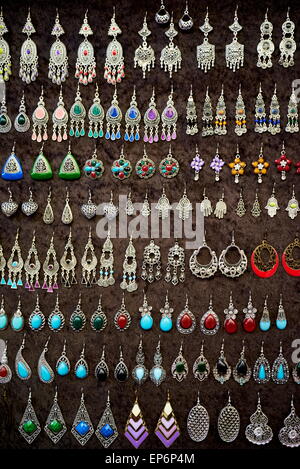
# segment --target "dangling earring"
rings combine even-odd
[[[183,342],[181,342],[181,344],[178,355],[173,362],[171,368],[171,373],[173,377],[174,378],[179,382],[183,381],[187,377],[188,371],[189,371],[187,362],[182,353],[183,347]]]
[[[82,352],[81,352],[79,360],[76,363],[74,369],[74,371],[76,378],[83,379],[87,378],[89,371],[87,362],[85,359],[85,344],[83,344]]]
[[[198,150],[198,146],[196,144],[196,151],[195,155],[190,164],[191,167],[194,171],[194,181],[198,181],[200,172],[203,168],[205,164],[205,161],[201,158]]]
[[[82,204],[80,207],[81,213],[89,220],[96,216],[97,212],[97,206],[92,200],[92,194],[90,188],[88,191],[88,195],[89,194],[87,203]]]
[[[66,339],[65,339],[62,353],[60,357],[58,359],[56,363],[56,370],[58,375],[61,376],[65,376],[69,374],[70,370],[70,362],[66,354]]]
[[[197,46],[197,57],[198,67],[206,73],[214,66],[215,62],[215,45],[209,43],[208,38],[208,34],[213,31],[213,27],[209,23],[208,11],[208,7],[207,7],[205,19],[203,25],[199,27],[199,28],[204,35],[203,43]]]
[[[208,93],[208,87],[207,87],[206,91],[205,102],[204,100],[202,119],[202,137],[210,136],[214,134],[213,121],[213,112],[212,105],[210,97]]]
[[[174,246],[169,249],[168,256],[168,261],[166,269],[165,282],[171,282],[175,286],[180,282],[184,282],[185,278],[185,253],[184,248],[180,247],[177,241],[176,241]],[[180,267],[180,271],[179,276],[177,272]],[[172,274],[171,272],[171,268],[173,268]]]
[[[68,76],[68,59],[66,47],[64,43],[58,38],[65,33],[63,28],[60,23],[59,18],[58,9],[57,11],[55,22],[52,30],[51,35],[55,36],[55,40],[51,46],[50,50],[49,67],[48,78],[52,80],[52,83],[59,85],[64,82]]]
[[[264,347],[263,349],[264,342],[262,341],[260,354],[256,361],[255,362],[253,369],[253,377],[255,381],[259,384],[263,384],[267,383],[270,379],[271,374],[270,365],[268,361],[264,355]]]
[[[85,135],[84,125],[85,121],[86,114],[86,110],[82,102],[81,94],[80,92],[79,83],[78,83],[75,100],[70,110],[70,125],[69,136],[73,137],[74,136],[78,138]]]
[[[189,436],[191,440],[196,442],[200,442],[205,440],[207,436],[209,431],[210,421],[209,415],[206,409],[203,405],[200,405],[199,390],[198,395],[197,402],[195,406],[191,408],[188,415],[187,422],[187,429]]]
[[[124,435],[137,450],[139,447],[149,435],[149,432],[143,417],[143,415],[138,402],[137,397],[136,397],[135,401],[127,421]]]
[[[0,285],[6,285],[5,274],[6,260],[3,254],[3,248],[1,244],[0,245],[0,268],[1,276]]]
[[[142,37],[142,44],[135,50],[134,61],[134,67],[135,69],[138,65],[142,70],[144,80],[146,77],[146,71],[150,72],[151,68],[154,68],[155,64],[155,54],[152,46],[147,44],[147,37],[151,35],[151,32],[148,27],[147,22],[147,12],[144,18],[143,25],[142,29],[138,31],[138,35]]]
[[[254,218],[258,218],[261,214],[260,202],[259,201],[258,194],[258,190],[257,188],[255,195],[255,199],[252,206],[251,211],[251,213]]]
[[[248,302],[247,307],[243,309],[243,312],[245,316],[243,320],[243,328],[245,332],[253,332],[256,328],[256,317],[257,309],[253,306],[252,302],[252,298],[251,291],[249,291],[249,298]]]
[[[133,292],[137,290],[138,286],[136,279],[137,277],[137,271],[136,250],[133,244],[132,239],[132,234],[125,252],[125,256],[123,264],[123,278],[120,284],[120,288],[129,292]]]
[[[196,326],[196,320],[194,314],[190,311],[188,303],[188,295],[186,295],[186,303],[184,308],[178,316],[176,322],[176,326],[178,331],[183,334],[189,334],[193,332]]]
[[[111,170],[113,177],[121,181],[122,181],[129,178],[131,174],[132,170],[131,161],[124,156],[123,146],[122,145],[120,157],[113,161],[113,163],[111,167]]]
[[[272,97],[270,106],[269,121],[268,131],[273,135],[274,135],[281,132],[280,124],[280,109],[278,100],[276,92],[276,84],[275,84],[273,96]]]
[[[91,328],[95,331],[99,332],[104,330],[107,324],[107,318],[105,314],[102,310],[102,305],[101,301],[102,299],[102,295],[100,295],[97,309],[94,312],[91,317],[90,322]]]
[[[79,332],[83,330],[85,326],[86,322],[86,318],[84,313],[81,308],[81,294],[80,292],[77,305],[70,318],[70,325],[71,327],[75,332]]]
[[[200,354],[196,359],[193,365],[193,371],[194,377],[200,381],[201,382],[208,378],[210,371],[210,366],[208,361],[204,355],[204,341],[202,341],[201,349]]]
[[[28,322],[30,327],[33,331],[39,331],[44,328],[45,322],[45,316],[40,309],[39,302],[39,298],[37,293],[36,302],[36,304],[34,310],[30,315]]]
[[[292,90],[289,101],[288,106],[287,119],[287,123],[285,129],[286,132],[293,133],[299,132],[298,115],[298,104],[297,99],[295,94],[295,90],[293,84],[292,85]]]
[[[94,433],[94,428],[85,405],[84,394],[82,389],[80,404],[73,423],[71,430],[71,432],[78,442],[83,446],[84,446]]]
[[[0,331],[7,329],[9,323],[7,314],[5,310],[4,303],[4,297],[2,293],[2,295],[0,309]]]
[[[160,346],[160,339],[159,339],[154,356],[153,360],[154,364],[150,371],[150,375],[149,373],[150,378],[155,385],[158,386],[165,380],[166,376],[166,372],[162,365],[162,356]]]
[[[84,39],[79,46],[77,54],[76,67],[75,78],[78,78],[80,84],[86,85],[92,82],[96,77],[96,62],[94,54],[94,49],[92,44],[87,39],[93,32],[88,22],[87,15],[88,9],[85,14],[84,20],[79,32],[80,35],[84,36]]]
[[[288,447],[296,447],[300,446],[300,433],[299,428],[300,420],[295,411],[293,399],[293,395],[292,394],[291,403],[291,409],[290,413],[284,420],[284,427],[281,428],[278,435],[278,438],[281,444]]]
[[[131,316],[129,312],[127,310],[125,305],[124,292],[122,296],[122,301],[120,309],[117,311],[114,317],[114,324],[116,328],[120,331],[124,331],[124,330],[128,329],[131,323]]]
[[[132,376],[136,383],[140,385],[144,383],[147,380],[149,373],[147,369],[144,364],[145,360],[145,356],[143,351],[142,338],[141,338],[139,343],[138,350],[136,356],[136,363],[137,363],[132,372]]]
[[[261,67],[262,69],[271,68],[273,64],[272,63],[272,55],[274,51],[275,47],[272,38],[273,25],[268,19],[268,8],[266,11],[265,18],[263,22],[260,27],[261,35],[260,40],[257,46],[258,58],[257,63],[257,67]]]
[[[218,263],[219,269],[222,273],[224,275],[231,278],[235,278],[240,276],[246,272],[248,262],[244,250],[241,249],[235,244],[234,231],[232,233],[232,239],[231,244],[224,249],[220,255]],[[240,258],[236,263],[232,264],[227,261],[226,257],[229,250],[237,250]]]
[[[158,142],[159,139],[158,134],[160,119],[160,115],[156,107],[155,94],[155,90],[153,86],[152,95],[150,99],[148,108],[144,115],[144,139],[143,137],[144,142],[150,142],[148,143]]]
[[[185,186],[182,198],[179,201],[176,207],[176,210],[178,210],[178,217],[183,221],[189,218],[190,216],[190,212],[194,209],[192,208],[192,204],[190,201],[187,196],[186,185]]]
[[[152,177],[155,173],[156,167],[155,169],[155,164],[153,160],[149,158],[146,152],[145,146],[144,145],[144,150],[143,157],[137,161],[135,168],[136,174],[142,179],[148,179]]]
[[[285,311],[282,302],[282,292],[280,295],[280,299],[279,303],[277,316],[276,321],[276,325],[277,329],[282,330],[284,330],[285,329],[287,325],[287,321]]]
[[[271,323],[270,319],[270,315],[267,304],[268,295],[266,295],[264,305],[262,315],[259,324],[260,330],[264,331],[268,331],[270,329]]]
[[[277,170],[281,175],[281,180],[286,180],[287,173],[290,171],[292,163],[293,163],[292,160],[288,159],[286,155],[285,146],[283,140],[281,153],[279,158],[275,159],[275,163]]]
[[[255,124],[254,131],[260,133],[266,132],[268,130],[267,125],[266,113],[264,99],[262,93],[261,82],[259,86],[259,91],[256,99],[255,108],[255,118],[254,122]]]
[[[48,139],[47,128],[47,124],[49,119],[49,115],[45,105],[43,87],[42,85],[41,90],[41,94],[38,101],[37,105],[32,115],[32,140],[34,141],[41,142],[42,140],[46,141]]]
[[[202,279],[211,277],[215,274],[218,269],[218,259],[215,252],[207,245],[205,237],[205,233],[204,232],[203,240],[202,244],[192,254],[189,260],[189,266],[192,273],[197,277]],[[208,249],[211,259],[208,264],[200,264],[197,259],[202,249]]]
[[[259,445],[264,445],[268,443],[272,440],[273,436],[272,429],[268,425],[268,419],[266,415],[262,412],[259,392],[258,395],[258,400],[257,407],[255,413],[250,416],[250,424],[246,427],[245,434],[247,440],[254,444]]]
[[[161,0],[161,3],[160,8],[157,13],[156,11],[155,17],[155,21],[159,24],[167,24],[170,20],[170,15],[168,11],[167,11],[163,2],[163,0]]]
[[[169,212],[172,208],[172,206],[171,206],[168,198],[166,195],[164,185],[163,187],[162,194],[159,199],[155,207],[158,211],[159,213],[159,217],[162,219],[168,218],[169,214]]]
[[[217,143],[216,153],[212,160],[210,164],[210,168],[215,172],[215,180],[217,183],[220,179],[220,174],[222,170],[225,163],[225,161],[220,157],[219,152],[219,143]]]
[[[106,113],[106,129],[105,138],[114,141],[121,138],[121,132],[120,132],[122,117],[122,112],[119,106],[117,95],[117,89],[115,86],[115,89],[111,103],[111,104]]]
[[[280,348],[278,357],[274,360],[272,367],[271,374],[272,380],[277,384],[286,384],[289,378],[289,367],[287,361],[284,357],[282,351],[282,344],[280,341]]]
[[[51,383],[54,379],[54,373],[48,362],[46,361],[45,356],[45,355],[48,350],[48,345],[50,338],[51,337],[49,337],[39,358],[38,365],[38,374],[40,381],[47,384]]]
[[[295,238],[295,239],[286,246],[282,255],[282,265],[286,273],[291,276],[295,277],[299,277],[300,275],[300,263],[298,259],[294,257],[293,253],[294,249],[299,248],[300,246],[300,240],[297,234]]]
[[[11,74],[11,61],[10,50],[9,46],[7,42],[3,37],[4,34],[8,32],[8,30],[4,21],[2,9],[2,7],[1,6],[0,19],[0,42],[2,43],[3,53],[1,58],[0,71],[0,81],[4,82],[8,81]]]
[[[13,289],[17,289],[18,286],[23,286],[22,277],[22,270],[24,263],[22,258],[21,249],[19,243],[19,227],[16,233],[15,241],[11,251],[11,255],[7,261],[7,265],[8,275],[7,286],[9,286]]]
[[[64,253],[60,260],[61,274],[61,280],[62,284],[66,287],[70,287],[74,284],[77,284],[75,268],[77,264],[77,259],[74,253],[74,249],[72,241],[72,233],[70,228],[69,236],[64,248]]]
[[[27,39],[23,43],[21,49],[20,62],[20,66],[19,75],[23,81],[29,84],[33,81],[35,81],[38,75],[38,60],[37,47],[35,43],[30,36],[36,32],[36,31],[31,21],[30,8],[29,8],[26,22],[21,32],[27,35]]]
[[[128,379],[129,375],[128,369],[124,361],[122,350],[122,348],[120,345],[120,354],[119,361],[116,366],[114,372],[114,376],[117,381],[122,382],[126,381]]]
[[[200,322],[200,328],[202,332],[203,333],[207,335],[213,335],[217,333],[219,329],[220,325],[220,323],[218,315],[214,312],[212,302],[212,295],[210,295],[210,299],[209,306],[208,310],[202,315]]]
[[[160,247],[155,244],[152,239],[149,244],[144,248],[142,268],[141,277],[142,279],[151,283],[155,280],[160,280],[161,276],[161,258]],[[154,274],[154,269],[156,266],[156,271]],[[146,270],[148,266],[148,271]]]
[[[254,273],[258,276],[262,278],[269,278],[273,276],[276,272],[278,268],[279,264],[279,257],[277,252],[275,248],[269,244],[266,240],[263,240],[261,244],[256,247],[252,253],[251,258],[251,266]],[[266,249],[269,254],[269,260],[265,261],[262,259],[261,252]]]
[[[113,248],[113,244],[110,238],[110,232],[108,231],[107,237],[103,245],[100,260],[100,277],[97,283],[99,286],[106,287],[114,285],[115,281],[114,276],[114,263]]]
[[[31,401],[31,388],[29,388],[29,393],[27,405],[24,413],[20,423],[18,429],[21,434],[29,445],[34,441],[41,431],[41,428]]]
[[[10,324],[13,331],[18,332],[22,331],[24,327],[25,320],[21,310],[21,305],[20,296],[19,298],[17,308],[15,312],[13,314],[10,321]]]
[[[172,314],[174,310],[172,307],[170,307],[168,296],[168,292],[167,292],[164,306],[160,309],[161,317],[159,325],[161,331],[168,332],[172,329],[173,325],[172,318]]]
[[[267,202],[267,204],[265,207],[265,208],[267,211],[269,216],[272,218],[275,216],[276,216],[278,210],[280,210],[280,208],[278,204],[278,202],[275,196],[275,184],[274,182],[272,193]]]
[[[148,193],[146,190],[146,192],[143,204],[141,210],[141,215],[145,217],[149,217],[151,212],[151,208],[148,199]]]
[[[222,83],[221,93],[217,103],[216,109],[214,134],[222,136],[227,134],[226,124],[226,107],[224,97],[223,85]]]
[[[25,97],[24,90],[22,96],[20,103],[18,114],[15,119],[14,121],[14,125],[15,129],[19,132],[26,132],[29,130],[30,126],[30,120],[26,112]]]
[[[15,142],[14,144],[11,153],[6,160],[2,168],[1,173],[1,177],[3,180],[12,181],[23,179],[24,175],[21,163],[19,159],[16,155],[15,152]],[[0,117],[1,119],[1,115],[0,113]]]
[[[101,356],[100,360],[97,365],[96,365],[94,374],[95,374],[96,379],[100,382],[104,382],[108,379],[109,375],[109,369],[105,359],[105,345],[103,345],[102,355]]]
[[[246,214],[246,210],[245,203],[243,197],[243,191],[241,187],[240,193],[239,200],[235,210],[236,214],[241,218],[242,217]]]
[[[228,402],[225,407],[222,408],[218,417],[218,433],[222,441],[228,443],[235,441],[238,436],[240,429],[240,417],[239,413],[235,407],[231,403],[231,398],[229,390],[228,393]]]
[[[110,84],[115,85],[116,83],[120,83],[125,76],[124,67],[125,69],[122,45],[116,39],[117,35],[122,33],[121,29],[117,24],[115,20],[115,7],[113,7],[113,14],[108,32],[108,36],[112,36],[113,37],[112,41],[108,45],[106,51],[106,57],[104,69],[104,79]]]
[[[108,390],[107,397],[106,407],[100,420],[95,433],[104,448],[108,448],[115,440],[118,436],[118,432],[113,414],[111,410],[110,403],[110,395]]]
[[[152,329],[153,325],[153,318],[151,313],[152,309],[152,306],[148,305],[147,296],[146,298],[145,290],[144,293],[143,305],[139,307],[139,312],[141,313],[140,322],[140,327],[144,330],[148,330]]]
[[[209,199],[206,195],[206,189],[204,186],[203,193],[203,199],[200,204],[200,209],[203,214],[204,217],[210,216],[213,213],[211,201]]]
[[[6,103],[5,92],[4,94],[0,109],[0,133],[8,133],[11,129],[12,125],[11,120],[7,112],[7,108]]]
[[[24,381],[27,380],[31,377],[32,373],[30,366],[28,364],[24,358],[22,352],[25,347],[25,343],[26,333],[24,333],[24,336],[20,347],[16,355],[15,360],[15,369],[16,373],[19,378],[20,379]]]
[[[228,27],[233,33],[233,39],[230,44],[226,45],[225,52],[226,66],[234,72],[244,65],[244,45],[240,44],[237,39],[237,34],[242,30],[242,26],[239,24],[237,15],[238,5],[235,11],[234,20],[233,24]]]
[[[221,197],[218,201],[215,208],[214,213],[215,217],[219,219],[223,219],[227,212],[227,206],[224,200],[225,195],[224,193],[224,189],[223,189]]]
[[[222,343],[219,357],[213,369],[213,374],[216,380],[222,384],[230,379],[231,373],[231,367],[228,363],[225,356],[224,351],[224,338],[222,342]]]
[[[50,314],[48,318],[48,325],[51,330],[55,332],[59,331],[63,328],[65,323],[65,319],[63,314],[60,309],[59,304],[58,295],[57,293],[56,303],[54,309]]]
[[[97,258],[95,254],[95,251],[91,235],[91,228],[89,228],[88,240],[85,246],[84,253],[81,260],[82,272],[82,278],[81,283],[89,287],[96,282],[96,274]]]
[[[53,113],[52,116],[53,127],[52,140],[60,143],[63,140],[67,140],[68,137],[67,132],[67,125],[69,117],[67,111],[66,111],[62,93],[62,85],[60,91],[58,102],[56,108]]]
[[[47,204],[44,211],[43,216],[43,222],[46,224],[52,224],[54,221],[54,213],[51,204],[51,187],[49,187],[47,200]]]
[[[43,143],[39,153],[34,162],[30,172],[30,175],[33,180],[48,180],[52,178],[53,176],[53,172],[50,164],[43,152],[44,143]]]
[[[170,142],[169,141],[177,139],[176,129],[176,125],[178,118],[178,114],[176,109],[174,105],[173,94],[173,86],[172,84],[170,94],[168,97],[167,104],[162,113],[161,116],[162,123],[161,140]]]
[[[129,191],[126,202],[125,211],[128,216],[132,216],[135,212],[135,208],[133,203],[132,200],[131,195],[131,191]]]
[[[38,209],[38,203],[33,200],[33,196],[32,191],[30,186],[29,188],[29,199],[21,204],[21,209],[23,214],[27,216],[30,216],[34,214]]]
[[[241,91],[241,84],[239,87],[239,91],[236,103],[235,109],[236,117],[235,115],[236,121],[235,132],[239,137],[247,132],[245,106]]]
[[[4,348],[0,362],[0,384],[4,384],[9,383],[12,377],[12,373],[11,369],[8,364],[7,351],[7,341],[5,341],[5,345]]]
[[[112,190],[110,196],[110,200],[109,202],[104,204],[103,210],[106,217],[110,221],[116,218],[118,214],[119,210],[117,206],[113,203],[113,194]]]
[[[180,435],[180,429],[173,411],[170,400],[170,395],[168,390],[167,400],[157,424],[155,431],[156,436],[157,436],[166,448],[169,448]]]
[[[251,377],[252,372],[250,367],[247,362],[245,356],[245,352],[244,339],[243,341],[243,345],[239,360],[233,370],[233,379],[241,385],[243,385],[249,381]]]
[[[58,403],[57,394],[57,386],[56,391],[54,396],[54,400],[46,421],[44,429],[47,434],[53,443],[56,444],[63,436],[66,433],[67,429],[61,410]]]
[[[293,368],[292,372],[292,376],[294,381],[296,384],[300,384],[300,361],[298,361]]]
[[[59,264],[56,257],[56,252],[54,246],[54,233],[51,238],[49,248],[47,252],[46,258],[43,264],[44,278],[42,289],[46,289],[48,293],[52,293],[54,289],[58,289],[57,278],[58,278]]]
[[[130,105],[126,112],[125,117],[125,122],[126,124],[125,129],[124,140],[129,142],[140,141],[139,125],[141,120],[141,114],[137,106],[135,86],[134,87],[133,94],[131,100]]]
[[[230,292],[230,296],[229,305],[224,311],[225,317],[224,324],[224,328],[227,333],[232,334],[236,332],[237,332],[238,326],[237,322],[236,317],[238,313],[238,310],[234,307],[232,299],[232,292]]]
[[[18,209],[19,205],[13,199],[12,192],[10,188],[8,186],[9,200],[1,203],[1,210],[3,214],[7,217],[9,217],[16,213],[16,212]]]
[[[97,151],[96,146],[90,159],[86,160],[86,161],[83,168],[84,175],[89,178],[88,179],[92,180],[96,180],[101,178],[104,173],[105,169],[103,162],[97,157]]]
[[[186,1],[186,5],[183,16],[180,19],[178,23],[180,29],[184,31],[191,30],[194,24],[193,20],[189,13],[188,6],[188,1]]]
[[[243,175],[244,175],[246,164],[246,162],[241,160],[241,157],[239,153],[239,145],[237,144],[236,154],[233,161],[227,164],[231,170],[231,173],[234,177],[234,181],[235,183],[239,183],[239,177]]]
[[[181,52],[178,47],[174,45],[173,40],[179,34],[174,27],[173,16],[172,13],[169,29],[165,33],[169,40],[169,44],[165,46],[161,52],[160,61],[161,67],[164,71],[169,73],[169,77],[172,78],[173,68],[175,73],[179,69],[181,69],[181,63],[182,59]]]
[[[292,196],[288,203],[288,204],[285,210],[288,212],[288,215],[292,220],[295,219],[298,214],[299,211],[300,213],[299,203],[295,196],[294,186],[293,184],[292,191]]]
[[[191,84],[190,94],[187,101],[186,110],[186,134],[189,135],[194,135],[198,133],[197,116],[197,111],[195,103],[193,96],[192,86]]]
[[[88,111],[89,125],[88,137],[96,139],[97,137],[102,138],[104,135],[103,127],[104,117],[104,110],[100,100],[98,88],[98,84],[96,82],[95,89],[95,93],[94,97],[93,102]]]
[[[280,53],[280,57],[278,63],[285,68],[289,67],[294,65],[294,54],[296,50],[296,43],[294,39],[295,23],[290,19],[289,14],[289,6],[285,22],[282,25],[282,33],[283,31],[282,39],[279,45]]]

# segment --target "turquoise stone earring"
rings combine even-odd
[[[85,349],[85,345],[84,343],[83,347],[79,360],[76,362],[74,371],[77,378],[82,379],[86,378],[88,375],[88,365],[85,359],[85,354],[84,356]]]
[[[264,355],[263,342],[262,342],[260,355],[257,359],[254,365],[253,370],[253,377],[256,382],[260,384],[264,384],[270,380],[271,371],[270,369],[270,365],[268,361]]]
[[[282,351],[282,344],[280,341],[280,349],[278,357],[275,360],[272,366],[271,376],[273,381],[277,384],[284,384],[288,381],[289,377],[289,369],[287,361],[284,357]]]
[[[279,330],[283,330],[285,329],[287,325],[287,321],[285,311],[282,302],[282,294],[280,294],[280,299],[277,316],[276,321],[276,326]]]
[[[260,329],[263,331],[267,331],[269,330],[271,325],[270,316],[267,304],[268,295],[266,295],[263,311],[259,324]]]
[[[24,358],[22,352],[25,346],[25,343],[26,333],[25,333],[20,347],[16,355],[15,362],[15,370],[18,377],[22,380],[27,380],[31,377],[32,373],[30,367]]]
[[[65,376],[69,374],[70,370],[70,362],[67,356],[66,355],[66,339],[64,342],[63,350],[61,355],[58,359],[56,363],[56,370],[58,375],[61,376]]]
[[[2,294],[2,296],[0,310],[0,331],[1,331],[6,329],[8,325],[8,317],[4,307],[4,298]]]
[[[141,338],[139,343],[138,350],[136,356],[136,363],[137,363],[132,372],[132,376],[136,383],[140,385],[145,382],[149,374],[149,373],[144,364],[145,360],[145,356],[143,350],[142,338]]]
[[[173,308],[170,307],[168,299],[168,293],[167,291],[164,307],[160,309],[161,317],[159,327],[160,325],[160,330],[164,332],[168,332],[172,329],[173,325],[172,318]]]
[[[15,145],[14,143],[11,153],[5,162],[2,168],[1,174],[1,178],[5,180],[12,181],[23,179],[24,176],[22,166],[20,161],[18,157],[16,156],[15,151]]]
[[[39,302],[39,298],[37,294],[36,301],[36,305],[34,310],[31,314],[29,318],[29,324],[30,328],[34,331],[39,331],[44,327],[45,323],[45,317],[41,310],[40,309]]]
[[[150,378],[155,385],[158,386],[165,380],[166,376],[166,372],[164,368],[162,366],[162,356],[160,348],[160,339],[156,348],[156,353],[155,351],[153,362],[154,360],[154,364],[150,372]]]
[[[48,384],[52,382],[54,378],[54,373],[48,362],[46,361],[45,356],[45,355],[48,350],[48,345],[50,338],[51,337],[49,337],[41,354],[38,363],[38,375],[41,381],[44,383]]]
[[[51,330],[55,332],[59,331],[64,327],[65,319],[63,314],[60,310],[58,297],[57,293],[56,304],[54,309],[51,313],[48,318],[48,325]]]
[[[19,332],[23,330],[24,326],[24,317],[21,311],[21,305],[20,296],[19,298],[18,305],[16,310],[12,316],[10,322],[11,327],[15,332]]]
[[[152,328],[153,324],[153,319],[151,314],[152,306],[148,306],[147,298],[145,293],[144,291],[144,296],[143,305],[138,309],[141,313],[140,323],[140,327],[144,330],[149,330]]]

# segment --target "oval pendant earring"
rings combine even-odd
[[[219,357],[213,369],[213,374],[216,380],[222,384],[230,379],[231,375],[231,368],[226,359],[224,352],[224,339],[223,339]]]
[[[282,351],[282,344],[280,341],[280,349],[278,357],[275,360],[272,366],[271,376],[273,381],[277,384],[284,384],[288,381],[289,377],[289,367],[287,361],[284,357]]]
[[[104,382],[108,379],[109,375],[109,369],[105,359],[105,345],[103,345],[102,355],[101,356],[100,360],[96,366],[95,369],[95,375],[96,379],[100,382]]]
[[[85,345],[84,343],[83,347],[79,360],[76,362],[74,370],[75,376],[80,379],[84,379],[87,378],[89,372],[88,367],[87,361],[85,359]]]
[[[210,371],[210,366],[208,361],[204,355],[204,341],[202,341],[201,349],[200,354],[196,359],[193,365],[193,373],[195,378],[202,382],[203,381],[208,378]]]
[[[28,131],[30,127],[30,120],[26,112],[25,97],[24,91],[21,99],[19,108],[18,113],[14,121],[14,126],[17,131],[22,133]]]
[[[120,345],[120,354],[119,361],[116,366],[114,372],[114,376],[117,381],[121,382],[125,382],[128,378],[129,374],[127,366],[124,361],[122,350],[122,348]]]
[[[170,306],[168,298],[168,293],[167,291],[164,307],[160,309],[161,317],[159,325],[161,331],[165,332],[169,332],[172,328],[173,327],[172,316],[174,309],[170,307]]]
[[[214,312],[212,302],[212,295],[210,295],[210,299],[209,306],[208,310],[202,316],[200,322],[200,328],[202,332],[206,335],[213,335],[217,333],[219,329],[220,325],[220,323],[218,315]]]
[[[236,440],[238,436],[240,429],[240,417],[239,413],[235,407],[231,403],[231,399],[229,391],[228,394],[228,403],[221,411],[218,418],[218,432],[220,437],[223,442],[230,443]]]
[[[162,356],[160,348],[160,339],[156,348],[156,353],[155,351],[153,362],[154,360],[154,364],[150,371],[150,378],[155,385],[158,386],[165,380],[166,376],[166,372],[164,368],[162,366]]]
[[[124,297],[124,292],[122,296],[122,301],[120,309],[117,311],[114,317],[114,322],[115,326],[119,331],[123,331],[125,330],[130,326],[131,322],[131,318],[130,314],[126,309]]]
[[[81,308],[81,294],[80,292],[78,303],[75,309],[70,318],[70,325],[74,332],[79,332],[84,329],[86,322],[86,318]]]
[[[30,328],[34,331],[39,331],[44,327],[45,323],[45,317],[41,310],[40,309],[39,302],[39,298],[37,294],[36,301],[36,305],[34,310],[31,314],[28,321],[29,323]]]
[[[11,327],[15,332],[19,332],[23,330],[24,326],[24,317],[21,310],[21,301],[19,296],[19,298],[17,308],[13,315],[12,316],[10,322]]]
[[[7,314],[4,307],[4,296],[2,295],[0,310],[0,331],[1,331],[5,330],[8,326],[9,323]]]
[[[48,318],[48,325],[51,330],[55,332],[59,331],[64,327],[65,319],[63,314],[60,310],[58,297],[58,293],[57,295],[56,302],[54,310],[51,312]]]
[[[58,375],[61,376],[65,376],[69,374],[70,370],[70,362],[66,354],[66,339],[64,342],[63,350],[61,355],[58,359],[56,363],[56,370]]]
[[[52,382],[54,378],[54,373],[51,367],[45,358],[45,354],[47,353],[48,349],[48,345],[50,338],[51,337],[49,337],[41,354],[39,358],[38,365],[38,375],[40,380],[44,383],[48,384]]]
[[[210,421],[209,415],[205,407],[200,404],[199,390],[198,392],[198,396],[196,405],[190,410],[188,415],[187,422],[187,430],[190,437],[192,441],[199,442],[205,440],[207,436],[209,431]]]
[[[137,363],[132,372],[132,376],[136,383],[140,385],[145,382],[148,377],[149,373],[144,364],[145,360],[145,356],[143,350],[142,338],[141,338],[139,343],[138,350],[136,356],[136,363]]]
[[[270,319],[270,315],[267,304],[268,295],[266,295],[263,310],[262,315],[260,320],[259,325],[261,331],[267,331],[270,329],[271,323]]]
[[[7,341],[5,341],[5,345],[4,348],[0,362],[0,384],[4,384],[9,383],[12,377],[12,373],[11,369],[8,364],[7,351]]]
[[[188,297],[186,294],[186,303],[184,308],[178,316],[176,322],[176,326],[178,331],[183,334],[189,334],[193,332],[196,326],[196,320],[194,315],[189,309],[188,301]]]
[[[90,322],[91,328],[95,331],[99,332],[104,330],[107,324],[107,318],[105,314],[102,310],[102,302],[101,304],[102,299],[102,295],[100,295],[99,300],[98,306],[94,313],[92,315]]]
[[[15,362],[15,370],[18,377],[22,380],[27,380],[31,377],[32,373],[30,367],[24,358],[22,352],[25,347],[25,343],[26,333],[25,333],[20,347],[16,355]]]
[[[244,340],[243,342],[242,351],[241,351],[239,360],[233,370],[233,379],[241,385],[243,385],[249,381],[251,377],[252,371],[245,358],[245,351]]]

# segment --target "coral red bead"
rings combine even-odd
[[[142,170],[145,172],[149,171],[148,170],[148,166],[147,165],[143,165],[145,166],[142,166]]]
[[[126,327],[127,323],[127,321],[128,321],[126,316],[121,314],[118,318],[117,321],[117,323],[120,328],[120,329],[124,329]]]
[[[206,318],[204,322],[204,327],[209,330],[213,330],[216,327],[217,323],[216,319],[213,315],[209,314]]]
[[[246,318],[243,322],[243,327],[246,332],[252,332],[254,331],[256,327],[256,323],[254,319],[252,318]]]
[[[235,320],[231,319],[227,319],[226,321],[225,319],[224,327],[227,333],[232,334],[236,332],[237,330],[237,324]]]
[[[172,165],[168,164],[166,166],[166,170],[168,171],[172,170]]]
[[[6,367],[2,365],[0,368],[0,376],[1,378],[5,378],[7,375],[7,371]]]
[[[191,318],[188,314],[184,314],[180,320],[180,326],[184,329],[188,329],[192,326],[193,322]]]

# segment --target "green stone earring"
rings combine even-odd
[[[86,110],[82,102],[81,93],[80,95],[79,83],[78,85],[75,100],[70,110],[70,129],[69,134],[72,138],[73,136],[77,137],[81,137],[85,135],[84,125],[84,121],[86,116]]]
[[[48,416],[44,429],[47,434],[55,445],[63,436],[66,433],[67,429],[61,410],[58,403],[57,394],[57,386],[55,391],[54,401]]]
[[[48,160],[45,156],[43,152],[43,150],[44,144],[43,144],[38,155],[35,160],[31,170],[30,175],[33,180],[48,180],[52,178],[53,177],[53,173],[52,168]]]
[[[34,441],[39,434],[41,430],[41,428],[34,409],[31,402],[31,389],[29,389],[29,393],[28,402],[24,413],[19,426],[19,431],[29,445]]]
[[[78,302],[78,303],[75,309],[70,318],[70,325],[72,329],[76,332],[79,332],[84,329],[86,322],[86,318],[84,313],[81,308],[81,292],[80,294]]]
[[[64,158],[60,166],[58,175],[60,179],[69,180],[75,180],[80,178],[81,174],[79,166],[74,156],[72,155],[71,150],[71,145],[69,141],[69,146],[67,155]]]

